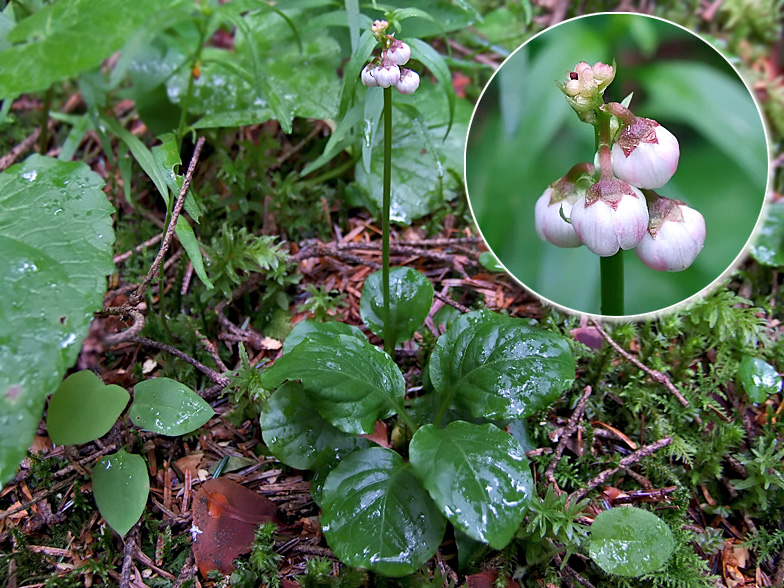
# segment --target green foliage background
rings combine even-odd
[[[563,249],[541,242],[534,231],[534,204],[543,191],[578,161],[592,161],[594,145],[592,128],[578,120],[554,82],[562,80],[578,61],[618,63],[618,75],[605,94],[606,101],[619,101],[634,91],[631,108],[637,115],[657,119],[678,137],[681,148],[680,165],[673,179],[658,191],[661,195],[680,199],[699,210],[706,219],[707,233],[705,248],[692,267],[681,273],[654,272],[643,265],[631,251],[626,253],[626,314],[648,313],[676,304],[706,287],[731,266],[745,246],[760,215],[767,181],[767,149],[764,129],[754,101],[737,74],[715,49],[685,30],[648,16],[625,15],[593,15],[547,30],[509,58],[490,83],[480,101],[471,126],[466,154],[466,180],[472,208],[482,234],[503,264],[526,286],[560,305],[585,312],[599,313],[599,259],[585,248]]]

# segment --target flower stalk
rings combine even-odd
[[[384,349],[389,355],[394,356],[394,348],[395,342],[392,335],[392,326],[390,314],[390,281],[389,277],[390,269],[390,220],[391,198],[391,163],[392,141],[392,98],[391,87],[383,88],[384,96],[383,116],[384,120],[384,162],[383,185],[382,218],[382,276],[384,319]]]

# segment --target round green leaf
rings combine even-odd
[[[606,572],[627,577],[637,577],[657,570],[668,560],[674,548],[674,539],[668,526],[653,513],[634,507],[617,507],[600,513],[595,519],[591,527],[591,540],[589,548],[590,557]]]
[[[738,372],[741,383],[749,398],[752,402],[759,403],[765,402],[770,395],[779,393],[782,389],[782,378],[774,367],[763,360],[749,356],[747,356],[741,361]]]
[[[481,253],[479,257],[479,261],[482,266],[489,271],[494,272],[504,272],[505,269],[498,259],[491,251],[486,251]]]
[[[371,448],[353,453],[328,474],[322,493],[322,528],[330,546],[340,560],[349,565],[363,567],[386,576],[399,577],[413,573],[435,554],[444,534],[446,522],[411,469],[395,451],[382,448]]]
[[[473,417],[502,420],[529,416],[551,404],[565,390],[569,388],[575,378],[575,362],[566,340],[559,335],[532,325],[529,321],[507,317],[488,311],[479,311],[466,314],[457,319],[437,342],[429,364],[430,378],[435,388],[444,396],[451,396],[457,405],[468,409]]]
[[[265,389],[274,390],[287,380],[300,380],[312,404],[329,423],[346,433],[371,433],[377,420],[398,412],[405,394],[405,382],[399,369],[392,359],[381,349],[352,335],[332,335],[324,333],[314,334],[278,359],[274,365],[262,374],[261,381]]]
[[[455,527],[474,539],[487,543],[495,549],[501,549],[509,543],[524,517],[533,489],[533,478],[523,449],[513,437],[491,424],[479,425],[456,420],[441,430],[430,424],[421,428],[414,435],[409,448],[411,465],[436,503]]]
[[[95,501],[106,523],[120,535],[125,535],[139,519],[144,511],[149,493],[149,480],[145,463],[141,456],[121,451],[101,458],[93,470],[92,481]]]
[[[309,319],[297,323],[285,339],[282,349],[283,354],[290,352],[294,347],[314,333],[342,334],[357,336],[361,340],[367,339],[360,329],[354,326],[338,321],[333,321],[321,322]]]
[[[111,215],[113,211],[102,189],[104,181],[83,163],[61,162],[56,159],[33,155],[20,164],[14,165],[0,175],[0,331],[0,485],[13,476],[32,441],[43,411],[46,398],[58,388],[66,371],[75,361],[95,312],[102,307],[107,275],[114,270],[111,245],[114,239]]]
[[[317,456],[313,468],[315,472],[311,481],[310,490],[311,495],[317,505],[321,506],[323,486],[329,473],[343,461],[349,454],[378,445],[362,436],[350,436],[339,441],[331,447],[326,448],[320,451]]]
[[[64,380],[50,400],[47,415],[47,429],[53,442],[62,445],[74,445],[88,442],[100,438],[110,430],[128,403],[130,396],[125,389],[117,385],[106,385],[91,371],[85,370],[73,374]]]
[[[434,290],[429,280],[420,272],[412,268],[399,267],[389,269],[389,285],[390,289],[389,302],[390,320],[392,324],[392,340],[397,344],[410,339],[426,319],[433,302]],[[384,296],[381,270],[367,276],[362,291],[360,305],[360,312],[363,320],[374,334],[384,337]]]
[[[766,210],[766,216],[751,251],[752,256],[760,263],[766,265],[775,267],[784,266],[784,202],[777,202],[768,206]]]
[[[214,413],[210,405],[191,389],[177,381],[167,378],[156,378],[138,383],[134,388],[134,399],[129,414],[132,422],[143,429],[170,436],[183,435],[194,431],[207,423]]]
[[[340,440],[354,437],[338,430],[325,420],[311,404],[301,384],[294,382],[287,382],[280,387],[269,399],[263,408],[260,419],[263,440],[278,460],[296,469],[312,469],[317,455],[323,448],[331,447]]]

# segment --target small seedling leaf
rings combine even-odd
[[[765,402],[770,395],[779,393],[782,389],[782,379],[775,367],[760,359],[749,356],[745,356],[740,363],[738,374],[743,388],[751,401],[757,403]]]
[[[382,448],[371,448],[353,453],[343,460],[327,477],[322,494],[322,528],[330,546],[341,561],[349,565],[363,567],[385,576],[398,577],[413,573],[434,555],[444,535],[446,521],[411,469],[395,451]]]
[[[89,442],[102,437],[110,430],[128,403],[130,396],[125,389],[117,385],[105,385],[92,371],[84,370],[71,375],[63,381],[50,399],[47,414],[47,429],[53,442],[62,445],[75,445]]]
[[[600,513],[595,519],[591,527],[591,539],[589,549],[590,556],[605,572],[626,577],[637,577],[653,572],[659,568],[668,560],[674,549],[674,540],[671,530],[659,517],[648,511],[633,507],[617,507]]]
[[[141,456],[127,453],[124,449],[101,458],[94,468],[92,479],[94,498],[101,514],[108,525],[120,535],[125,535],[139,519],[144,512],[149,492],[149,480],[145,463]]]
[[[456,420],[441,430],[429,424],[419,429],[413,437],[409,449],[412,467],[438,506],[452,524],[473,539],[486,543],[495,549],[501,549],[509,543],[524,517],[533,491],[533,480],[524,450],[513,437],[491,424],[479,425]]]
[[[434,290],[429,280],[420,272],[412,268],[399,267],[390,269],[389,276],[389,305],[392,340],[397,344],[409,340],[422,325],[427,317],[433,302]],[[381,271],[377,271],[367,277],[362,290],[360,305],[361,316],[372,332],[379,336],[384,337],[384,297]]]
[[[155,378],[138,383],[134,389],[134,399],[129,414],[132,423],[143,429],[170,436],[183,435],[194,431],[207,423],[214,413],[210,405],[191,389],[177,381],[167,378]]]

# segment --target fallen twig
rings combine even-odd
[[[200,371],[216,384],[226,387],[230,383],[229,379],[223,376],[214,370],[210,368],[183,352],[171,346],[149,339],[142,337],[133,337],[127,340],[129,343],[138,343],[150,347],[164,351],[179,358],[193,366]]]
[[[585,387],[576,407],[569,419],[559,440],[554,451],[554,455],[552,460],[544,474],[544,479],[549,483],[553,485],[559,495],[563,492],[558,487],[554,476],[555,470],[560,460],[568,439],[575,433],[578,428],[580,420],[584,413],[588,398],[592,391],[591,385]]]

